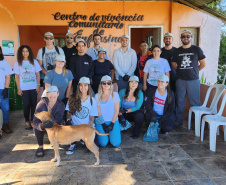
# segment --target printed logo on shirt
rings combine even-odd
[[[34,75],[32,71],[31,72],[32,68],[31,65],[27,64],[28,65],[22,65],[22,69],[23,69],[26,71],[21,74],[21,78],[23,83],[31,82],[35,82]]]
[[[87,107],[83,106],[81,106],[81,111],[79,112],[76,111],[75,116],[79,118],[80,119],[85,119],[89,114],[89,109]]]
[[[190,66],[190,62],[191,64],[192,62],[189,55],[194,55],[194,53],[186,53],[184,54],[179,54],[179,56],[183,56],[183,58],[181,64],[181,68],[179,69],[189,69],[194,68]]]
[[[161,66],[157,64],[152,64],[151,67],[151,72],[150,70],[151,73],[149,75],[150,81],[155,82],[157,82],[158,77],[161,75],[162,75],[161,68]]]
[[[76,55],[76,53],[72,53],[72,55]]]
[[[165,101],[157,97],[154,98],[154,103],[161,105],[165,105]]]
[[[51,52],[49,53],[45,53],[44,59],[45,59],[43,62],[44,69],[45,68],[48,72],[48,70],[52,70],[53,69],[55,65],[54,61],[57,54],[57,52]]]
[[[68,78],[66,78],[65,81],[68,85]]]

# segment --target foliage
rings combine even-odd
[[[207,80],[205,76],[204,77],[204,73],[203,71],[200,82],[204,84],[211,85],[211,83],[209,82],[207,82]]]
[[[218,1],[214,1],[208,4],[206,4],[206,6],[212,9],[217,12],[222,14],[226,14],[226,10],[221,6],[221,1],[219,0]]]

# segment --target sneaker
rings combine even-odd
[[[76,144],[71,144],[67,152],[65,153],[68,155],[69,155],[73,154],[76,147]]]

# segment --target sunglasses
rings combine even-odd
[[[68,37],[65,38],[69,39],[73,39],[73,37],[66,36]]]
[[[47,92],[48,95],[52,95],[50,94],[56,95],[58,93],[56,92]]]
[[[112,85],[112,82],[102,82],[103,85]]]
[[[189,38],[191,38],[191,35],[185,35],[181,36],[182,39]]]
[[[46,40],[50,39],[48,40],[53,40],[55,38],[53,37],[45,37]]]

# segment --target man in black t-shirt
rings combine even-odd
[[[77,49],[76,48],[73,44],[74,40],[74,34],[70,32],[69,31],[66,35],[66,45],[62,48],[65,54],[66,58],[66,68],[69,69],[69,66],[70,58],[77,53]]]
[[[177,74],[176,89],[176,125],[174,126],[180,126],[183,124],[183,120],[185,108],[186,95],[187,95],[189,103],[189,107],[196,106],[200,106],[200,90],[199,71],[203,69],[206,65],[205,58],[206,58],[201,48],[197,46],[193,45],[191,45],[192,35],[191,31],[189,30],[184,30],[181,34],[181,40],[183,44],[183,45],[174,52],[172,60],[172,67],[176,70]]]
[[[85,41],[83,39],[79,38],[76,42],[76,47],[78,51],[78,53],[70,58],[69,69],[72,73],[74,77],[74,79],[72,83],[73,85],[73,92],[75,92],[76,91],[79,80],[82,77],[87,77],[91,79],[94,73],[93,61],[91,57],[85,53],[85,49],[86,45]]]
[[[167,32],[166,34],[165,32],[164,38],[163,40],[165,45],[162,49],[162,52],[160,56],[161,58],[165,58],[168,61],[171,68],[170,75],[170,86],[171,90],[173,90],[174,93],[176,89],[175,82],[176,84],[176,71],[173,67],[172,69],[171,61],[172,63],[172,57],[174,52],[177,48],[172,46],[173,38],[173,37],[172,33]]]

